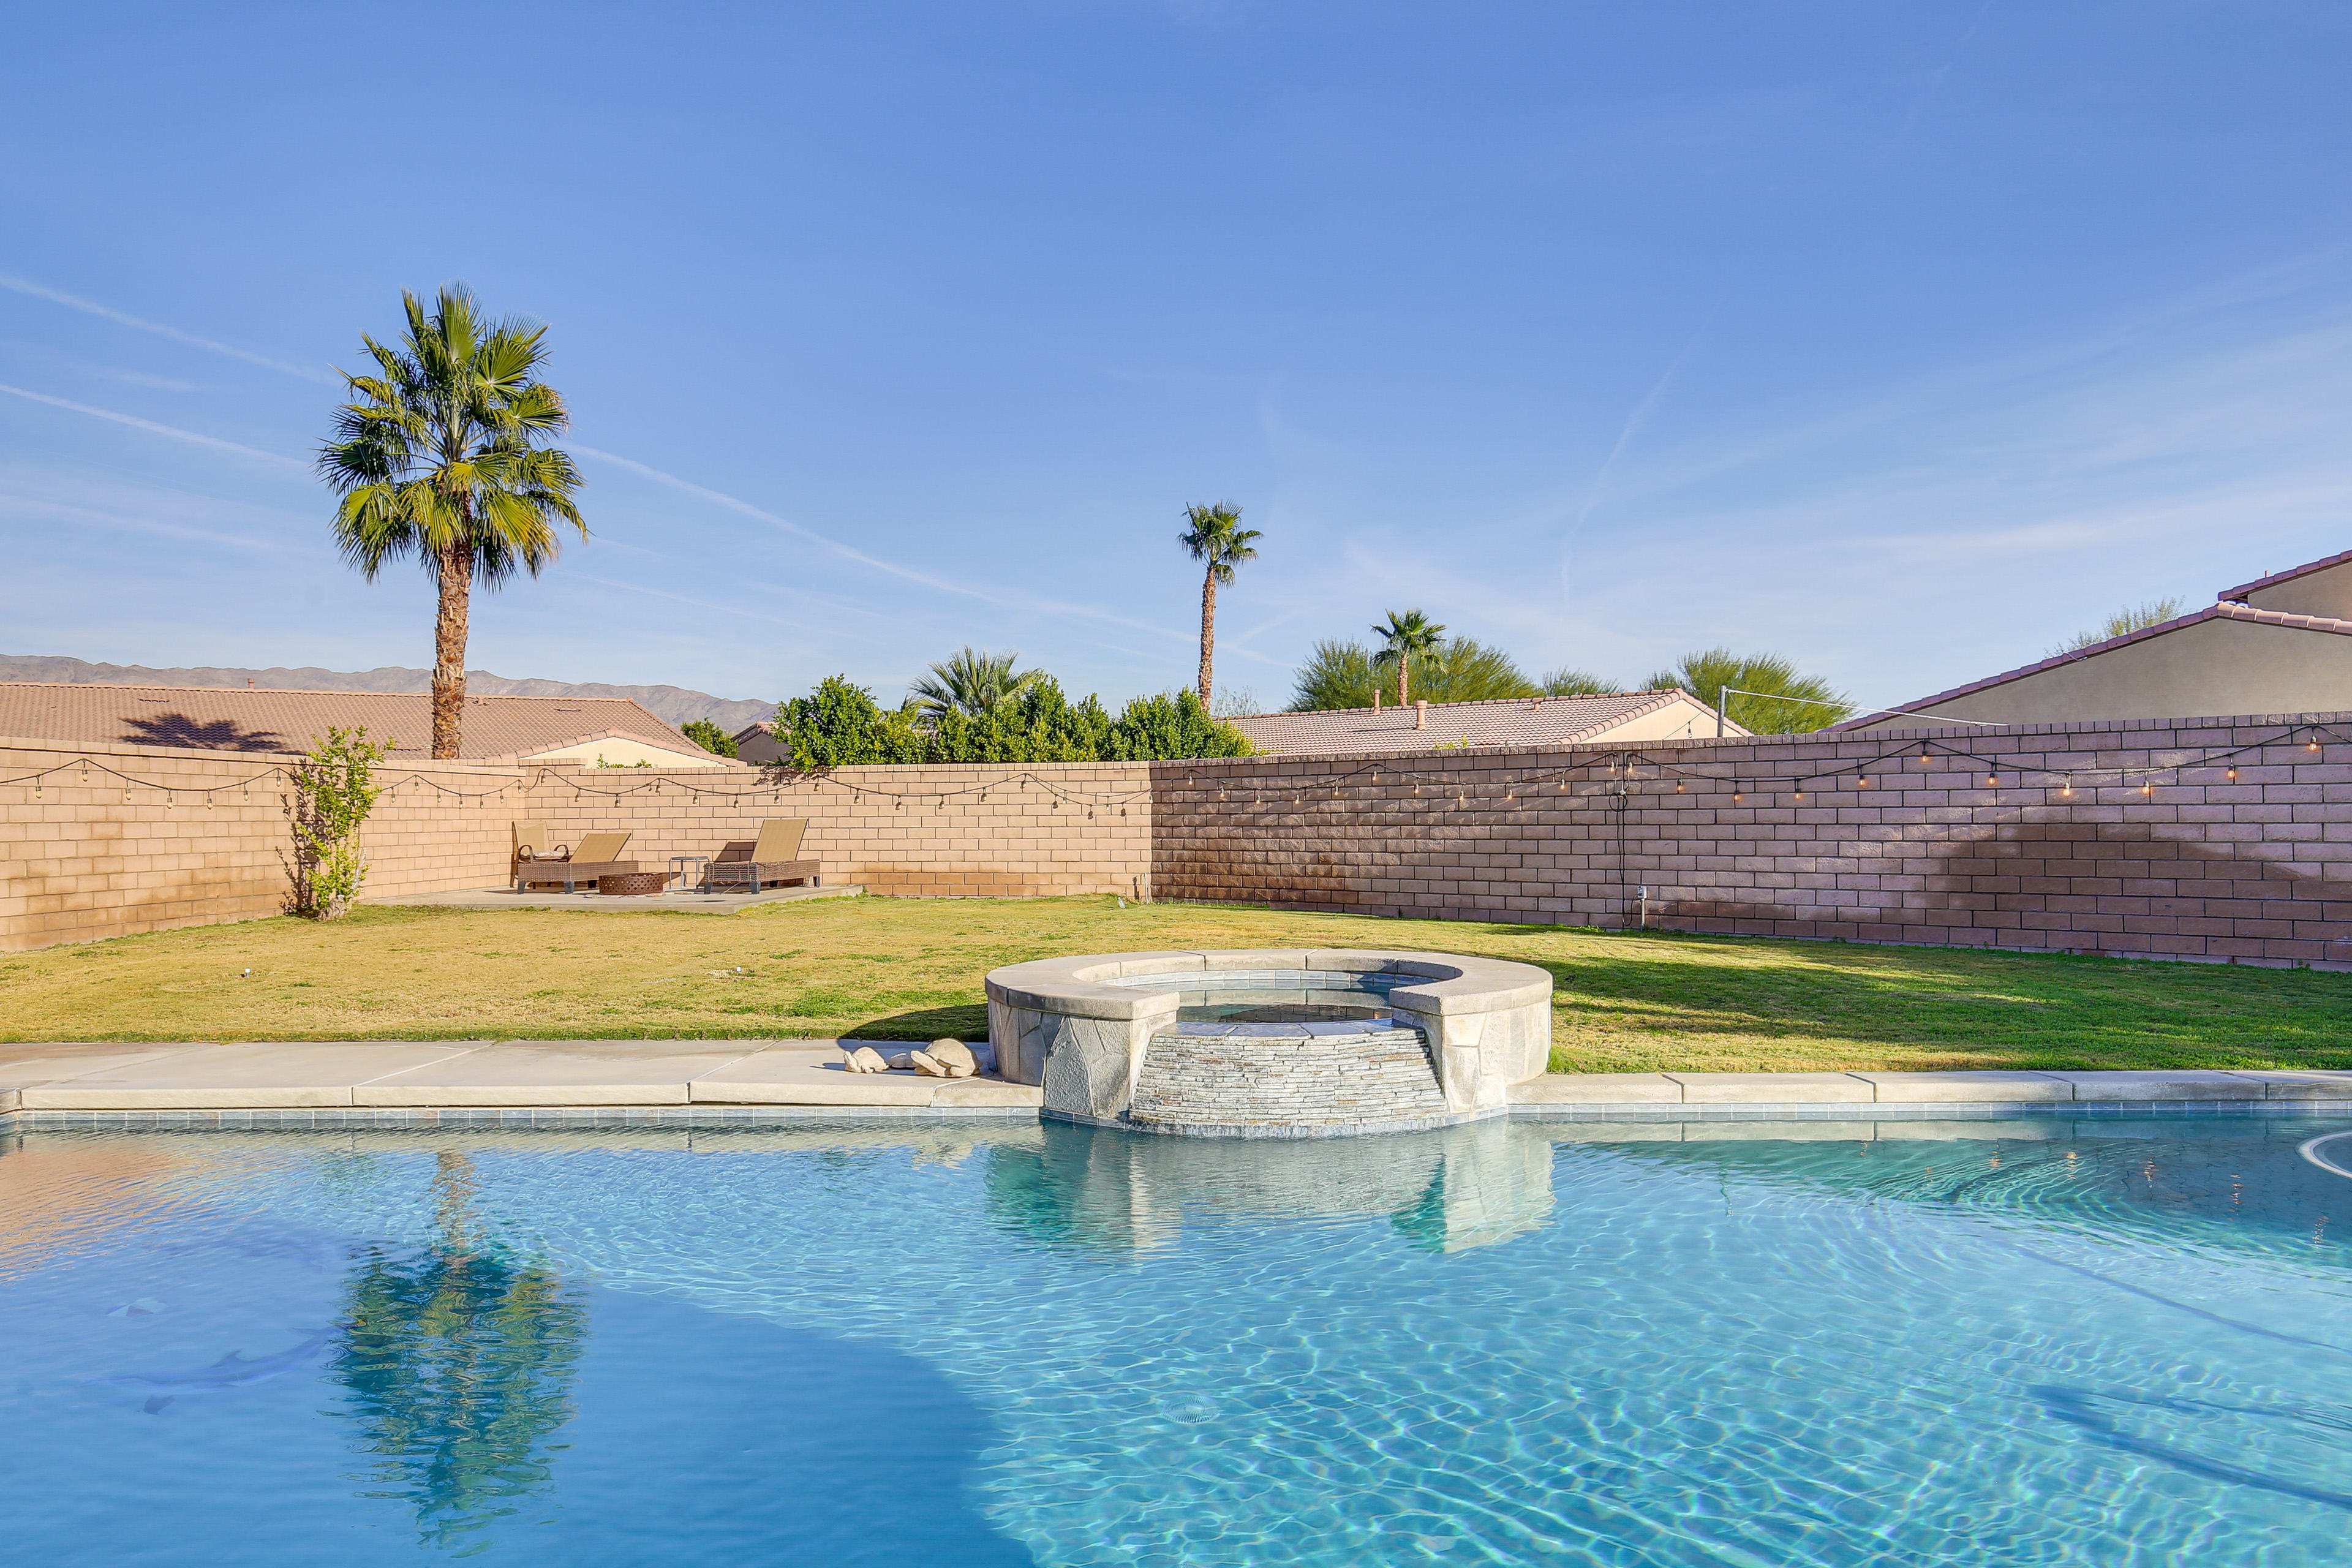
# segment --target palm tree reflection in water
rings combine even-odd
[[[452,1150],[440,1154],[436,1180],[441,1238],[421,1255],[368,1255],[352,1279],[343,1342],[332,1369],[348,1392],[362,1452],[379,1456],[366,1496],[402,1499],[415,1508],[421,1541],[467,1556],[492,1543],[480,1532],[551,1483],[551,1456],[564,1446],[546,1441],[573,1415],[571,1392],[589,1317],[581,1295],[547,1267],[518,1261],[472,1233],[473,1172],[468,1156]]]

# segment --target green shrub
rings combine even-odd
[[[681,732],[704,751],[721,757],[735,758],[740,753],[735,739],[709,718],[692,720],[682,727]]]

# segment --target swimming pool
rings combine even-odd
[[[2297,1152],[2345,1121],[2213,1119],[1884,1124],[1870,1142],[1805,1125],[1479,1123],[1438,1132],[1320,1143],[1189,1142],[1063,1125],[863,1123],[686,1132],[110,1134],[36,1131],[0,1141],[0,1495],[12,1561],[85,1564],[1365,1564],[2282,1565],[2344,1562],[2352,1504],[2352,1183]]]

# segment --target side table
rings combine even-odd
[[[668,858],[672,877],[677,880],[678,891],[707,891],[708,869],[711,858],[706,855],[684,854]]]

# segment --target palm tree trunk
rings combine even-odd
[[[1205,575],[1202,592],[1198,684],[1200,700],[1204,708],[1211,706],[1213,695],[1213,671],[1216,583],[1215,570],[1213,565]]]
[[[439,591],[436,631],[436,661],[431,682],[432,734],[431,755],[436,759],[455,759],[459,755],[463,705],[465,698],[470,584],[474,564],[473,551],[461,541],[443,547],[436,572]]]
[[[1410,706],[1409,689],[1410,673],[1410,654],[1401,654],[1399,660],[1399,709]]]

